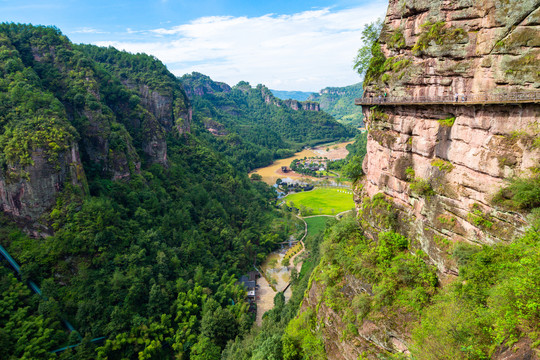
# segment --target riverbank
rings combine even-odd
[[[302,268],[306,263],[308,267],[313,265],[309,257],[309,252],[307,251],[305,242],[313,241],[313,238],[325,230],[327,222],[334,218],[339,219],[341,215],[348,211],[342,213],[334,216],[323,215],[305,217],[297,216],[304,224],[305,228],[303,236],[298,241],[302,246],[302,250],[299,251],[289,259],[289,265],[285,267],[280,264],[288,248],[271,253],[259,270],[265,272],[270,268],[269,263],[276,261],[274,269],[278,271],[272,271],[265,276],[269,279],[273,275],[278,273],[284,275],[285,268],[288,273],[287,277],[282,276],[279,282],[276,278],[275,291],[270,285],[265,277],[260,277],[257,281],[258,288],[256,302],[257,306],[256,325],[261,326],[264,313],[270,310],[274,307],[274,298],[278,292],[285,290],[284,295],[286,302],[292,297],[292,287],[290,286],[292,269],[296,269],[297,274],[302,274]]]
[[[269,185],[273,186],[278,178],[289,178],[292,180],[300,180],[308,182],[316,181],[320,181],[322,179],[297,173],[293,171],[283,172],[282,167],[289,167],[292,161],[296,159],[302,159],[305,157],[327,157],[328,159],[335,160],[341,159],[346,157],[348,153],[346,146],[354,141],[346,141],[348,142],[323,144],[311,149],[305,149],[291,157],[274,161],[271,165],[253,170],[248,174],[250,175],[255,173],[261,176],[263,181]]]

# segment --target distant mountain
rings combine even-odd
[[[239,168],[248,170],[268,164],[274,159],[289,156],[303,147],[352,137],[357,133],[353,128],[339,123],[329,114],[320,110],[319,103],[312,101],[282,100],[274,96],[271,91],[263,85],[252,87],[249,83],[242,81],[232,87],[224,83],[215,82],[206,75],[195,72],[179,78],[186,93],[190,99],[194,109],[194,123],[203,123],[209,141],[233,163]]]
[[[348,124],[357,127],[363,126],[363,117],[361,107],[354,105],[354,99],[362,96],[362,83],[359,83],[344,87],[328,87],[322,90],[317,94],[312,94],[308,99],[308,100],[320,102],[320,108],[333,116],[338,121],[344,124]]]
[[[283,100],[291,99],[301,101],[305,101],[314,93],[312,92],[292,91],[270,90],[274,96]]]

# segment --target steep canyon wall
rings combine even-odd
[[[537,140],[540,133],[540,105],[536,103],[520,104],[503,103],[492,105],[414,105],[363,107],[369,128],[368,153],[363,166],[366,175],[359,199],[382,192],[394,203],[399,215],[398,230],[411,239],[426,252],[441,272],[455,273],[458,269],[445,255],[446,248],[454,242],[462,241],[488,244],[511,240],[522,232],[527,224],[523,215],[498,208],[492,202],[493,197],[509,177],[529,175],[539,167],[540,153]],[[380,58],[385,60],[381,67],[368,70],[365,96],[404,96],[412,102],[419,97],[459,95],[460,100],[465,96],[538,92],[540,87],[540,26],[540,1],[492,1],[484,2],[458,1],[390,1],[380,38]]]
[[[528,226],[527,215],[497,205],[492,199],[512,177],[529,177],[540,169],[540,103],[458,104],[442,104],[420,105],[415,99],[430,97],[455,96],[471,98],[475,95],[501,95],[540,92],[540,1],[494,1],[390,0],[379,41],[374,48],[374,56],[364,82],[364,98],[402,97],[412,104],[364,106],[363,111],[369,132],[366,157],[363,164],[364,178],[356,187],[355,196],[363,235],[376,240],[381,232],[392,230],[409,238],[411,251],[423,250],[425,263],[435,266],[441,286],[458,276],[458,266],[449,254],[457,243],[492,244],[511,241],[523,233]],[[357,323],[346,314],[356,299],[373,296],[373,284],[323,260],[304,301],[302,311],[312,310],[329,359],[378,358],[376,354],[408,352],[412,324],[419,320],[408,311],[382,311]],[[340,310],[329,300],[343,297],[346,307]]]

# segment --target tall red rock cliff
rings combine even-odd
[[[490,201],[509,177],[526,176],[539,167],[540,103],[515,104],[507,102],[493,105],[413,105],[364,107],[363,111],[369,128],[368,153],[363,166],[366,175],[358,200],[383,192],[398,210],[400,232],[416,241],[416,246],[423,249],[442,272],[456,273],[458,267],[447,258],[445,251],[449,244],[460,241],[488,244],[511,240],[528,225],[523,215],[498,208]],[[459,1],[404,1],[391,0],[380,37],[379,67],[369,69],[364,85],[366,97],[377,97],[385,92],[390,97],[401,96],[410,101],[427,96],[453,96],[457,93],[470,99],[477,95],[507,95],[513,93],[538,92],[540,87],[540,1],[493,1],[481,2]]]
[[[452,96],[457,93],[470,99],[476,95],[506,95],[514,93],[538,93],[540,86],[540,0],[504,1],[391,0],[373,61],[364,81],[364,99],[387,95],[387,103],[379,106],[364,106],[363,111],[369,131],[366,157],[363,164],[365,175],[354,191],[363,235],[376,240],[381,232],[392,230],[406,236],[412,245],[409,251],[423,257],[425,262],[436,266],[441,284],[446,284],[458,275],[458,266],[450,255],[454,243],[489,244],[512,241],[528,227],[526,214],[506,210],[493,203],[493,197],[512,176],[531,176],[540,169],[540,104],[503,102],[499,104],[418,104],[418,98]],[[314,274],[301,311],[312,310],[316,317],[316,330],[321,333],[328,360],[378,359],[380,354],[408,352],[412,328],[419,319],[406,311],[377,312],[356,323],[349,310],[363,305],[353,300],[373,297],[374,285],[367,277],[355,276],[333,262],[324,263],[324,257]],[[389,106],[390,98],[402,97],[407,104]],[[343,309],[329,301],[342,296]],[[338,285],[332,288],[328,277]],[[494,355],[494,359],[509,358]],[[331,246],[323,251],[333,252]]]

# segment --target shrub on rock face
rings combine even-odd
[[[414,194],[418,196],[430,196],[435,194],[434,190],[426,179],[419,178],[415,178],[410,184],[410,189],[413,193]]]
[[[449,117],[451,118],[442,119],[438,120],[439,124],[442,126],[447,127],[451,127],[453,126],[456,119],[456,117]]]
[[[532,210],[533,208],[540,207],[540,176],[537,176],[529,178],[516,178],[511,180],[509,186],[508,186],[500,191],[495,200],[498,201],[506,201],[505,203],[519,209],[528,210]]]

